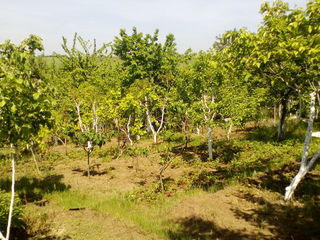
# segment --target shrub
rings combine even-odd
[[[11,193],[3,192],[5,191],[0,190],[0,229],[3,231],[7,226],[7,222],[9,211],[11,195]],[[18,197],[15,197],[14,207],[13,212],[12,218],[12,222],[11,224],[12,228],[16,228],[20,229],[25,227],[25,225],[23,219],[23,209],[20,201]],[[4,232],[1,233],[5,234]]]

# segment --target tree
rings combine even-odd
[[[29,142],[32,137],[38,133],[42,126],[51,126],[51,104],[48,98],[51,91],[44,79],[40,78],[39,71],[35,67],[35,50],[43,51],[42,40],[33,34],[29,37],[17,46],[8,41],[0,45],[0,127],[0,138],[2,143],[11,147],[12,171],[12,178],[11,199],[6,236],[0,233],[0,239],[9,240],[14,198],[15,168],[15,154],[17,154],[17,146],[23,142]]]
[[[248,67],[247,61],[251,53],[254,46],[255,34],[243,29],[240,30],[226,31],[215,43],[212,50],[218,63],[222,81],[219,91],[219,95],[221,96],[218,107],[222,122],[222,125],[226,125],[228,129],[227,133],[227,137],[229,140],[233,125],[234,126],[241,126],[251,120],[256,119],[262,104],[265,100],[266,89],[259,78],[255,76],[252,68]]]
[[[299,94],[304,90],[305,78],[300,75],[306,70],[303,61],[305,48],[304,47],[306,41],[295,28],[298,19],[303,18],[302,9],[290,10],[288,4],[281,1],[276,1],[271,5],[265,2],[261,7],[261,12],[263,15],[263,22],[258,31],[256,39],[254,42],[255,46],[252,52],[251,59],[248,61],[255,67],[261,78],[265,80],[267,85],[269,85],[269,92],[274,98],[279,105],[281,112],[279,120],[277,139],[279,141],[284,139],[285,121],[288,111],[288,100],[293,97]]]
[[[126,92],[126,89],[133,85],[137,88],[140,87],[140,91],[145,93],[142,101],[141,102],[144,106],[149,130],[151,131],[153,135],[154,143],[157,143],[157,137],[164,124],[166,108],[166,103],[168,100],[168,94],[174,83],[174,79],[178,56],[175,46],[175,40],[172,34],[167,35],[164,45],[158,42],[158,30],[155,31],[153,35],[147,34],[145,36],[134,27],[131,35],[128,35],[124,29],[120,30],[120,36],[116,38],[113,45],[115,55],[119,57],[122,61],[123,68],[128,74],[122,79],[122,92]]]
[[[212,129],[216,122],[216,118],[218,113],[218,102],[220,98],[219,93],[219,87],[221,83],[221,79],[218,70],[218,65],[211,53],[207,52],[201,52],[195,57],[194,57],[190,63],[190,67],[185,69],[183,78],[184,84],[182,81],[180,89],[183,85],[185,90],[181,90],[181,94],[185,95],[184,99],[189,102],[191,110],[189,114],[194,123],[203,125],[207,128],[208,144],[208,151],[209,159],[213,159],[212,138]]]
[[[143,128],[143,120],[144,110],[142,104],[141,106],[139,95],[140,93],[135,91],[134,89],[130,89],[125,95],[121,97],[120,91],[113,91],[113,95],[110,94],[106,100],[105,105],[105,111],[108,111],[107,117],[113,121],[117,129],[125,135],[131,146],[134,144],[134,137],[140,136],[144,134]]]
[[[309,85],[305,84],[305,91],[309,91],[310,95],[310,108],[308,126],[304,143],[304,148],[302,154],[300,167],[298,173],[292,180],[289,186],[286,187],[285,196],[285,200],[291,199],[297,186],[303,178],[313,166],[320,155],[320,151],[319,149],[309,161],[308,157],[308,153],[312,135],[313,125],[315,114],[315,108],[316,98],[319,93],[320,89],[318,80],[320,75],[319,73],[320,59],[319,55],[320,51],[320,40],[319,42],[320,30],[319,24],[320,18],[319,14],[320,8],[320,2],[312,0],[307,5],[305,12],[296,11],[291,26],[291,30],[297,33],[295,38],[293,40],[299,48],[295,51],[301,56],[303,56],[301,64],[303,67],[300,75]]]
[[[63,42],[62,47],[67,55],[58,55],[58,56],[62,63],[62,72],[64,88],[67,88],[67,94],[64,99],[70,106],[74,106],[73,111],[77,117],[78,123],[75,136],[78,142],[83,148],[86,153],[87,157],[88,170],[87,172],[90,177],[90,155],[93,151],[95,145],[101,146],[105,141],[102,130],[102,124],[100,123],[99,108],[103,98],[101,88],[99,91],[99,87],[104,77],[104,69],[107,57],[107,46],[105,43],[102,47],[98,48],[94,39],[93,48],[89,41],[85,41],[75,33],[71,49],[67,44],[67,39],[63,38]],[[78,44],[80,45],[80,50],[76,49]]]

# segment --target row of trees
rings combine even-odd
[[[316,113],[315,104],[319,89],[320,43],[320,1],[310,0],[305,9],[289,9],[288,4],[278,1],[272,4],[264,3],[261,7],[263,20],[256,34],[243,29],[228,31],[218,38],[211,49],[205,52],[193,53],[190,49],[183,54],[177,53],[174,35],[169,34],[162,44],[158,38],[158,29],[152,34],[144,34],[133,28],[131,33],[122,30],[112,43],[97,47],[95,42],[86,41],[76,34],[71,44],[64,37],[62,47],[65,53],[51,57],[34,56],[37,50],[43,50],[41,39],[33,35],[17,46],[8,41],[0,45],[0,141],[2,145],[11,145],[13,150],[18,146],[27,145],[32,148],[39,140],[39,132],[50,130],[50,135],[65,145],[70,140],[76,140],[87,153],[88,165],[88,175],[90,175],[90,155],[95,146],[100,146],[113,135],[117,135],[119,143],[122,135],[131,146],[144,135],[152,134],[154,143],[159,142],[159,134],[165,131],[180,131],[184,134],[186,147],[192,132],[199,132],[201,128],[206,129],[208,141],[208,158],[212,159],[213,126],[219,125],[226,128],[226,134],[229,139],[233,127],[242,125],[249,121],[258,119],[264,111],[271,112],[276,108],[280,113],[277,140],[284,139],[285,120],[290,111],[295,113],[300,119],[305,106],[310,106],[310,117],[300,171],[286,191],[285,199],[290,199],[298,183],[313,165],[320,151],[308,162],[308,149],[311,138],[313,120]],[[9,223],[6,237],[0,235],[1,239],[9,239]],[[11,160],[14,168],[14,152]]]

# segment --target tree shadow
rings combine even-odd
[[[23,177],[19,179],[15,182],[15,190],[19,197],[23,203],[39,201],[43,199],[43,195],[47,193],[56,192],[60,192],[68,190],[70,187],[61,182],[63,175],[51,175],[43,178],[27,177]],[[11,179],[0,179],[0,188],[8,192],[11,190]]]
[[[260,126],[249,131],[243,130],[246,134],[245,139],[250,140],[259,141],[267,143],[277,142],[277,130],[278,132],[277,126]],[[291,139],[300,141],[304,141],[305,135],[307,128],[307,123],[302,121],[290,120],[286,122],[286,127],[284,140],[288,140]],[[314,122],[314,126],[319,126],[319,123]]]
[[[26,230],[21,228],[13,228],[11,229],[10,240],[27,240],[31,239],[36,240],[64,240],[73,239],[69,236],[67,235],[61,236],[50,235],[50,229],[46,229],[48,230],[42,232],[41,235],[42,236],[35,236],[28,234]]]
[[[275,170],[270,170],[265,172],[261,172],[260,174],[253,177],[248,178],[246,181],[250,184],[262,189],[266,189],[283,194],[284,194],[285,189],[290,183],[293,178],[298,171],[299,165],[295,163],[289,163],[282,166],[281,169]],[[294,197],[297,199],[309,199],[315,196],[320,195],[320,176],[319,171],[314,170],[308,173],[303,179],[298,186],[295,192]]]
[[[214,222],[210,221],[197,217],[191,217],[187,218],[179,219],[173,223],[178,225],[177,229],[168,231],[168,235],[169,239],[176,240],[191,240],[195,239],[200,240],[209,240],[213,239],[228,240],[246,240],[267,239],[265,235],[261,234],[254,234],[254,235],[243,232],[245,231],[227,229],[217,226]]]
[[[100,170],[100,168],[101,164],[95,164],[91,166],[90,167],[90,176],[101,176],[107,174],[108,174],[109,171],[107,170],[114,170],[109,168],[110,169]],[[88,176],[88,172],[87,172],[88,170],[86,169],[76,168],[71,170],[74,172],[82,173],[82,176]]]
[[[280,201],[271,202],[262,197],[256,196],[250,193],[239,193],[238,197],[254,204],[257,206],[249,211],[244,211],[237,209],[233,209],[236,216],[245,220],[260,228],[269,229],[273,234],[275,239],[279,239],[312,240],[319,239],[320,235],[320,202],[308,201],[303,204],[297,204],[292,202],[287,203]]]
[[[69,236],[46,236],[42,238],[35,238],[35,240],[62,240],[73,239]]]
[[[213,160],[217,160],[222,163],[229,163],[236,155],[237,154],[243,150],[240,147],[235,145],[232,140],[218,139],[220,140],[214,140],[212,144],[213,150]],[[196,146],[184,147],[183,145],[177,146],[172,149],[172,153],[176,155],[180,155],[184,161],[189,162],[195,161],[193,160],[195,159],[199,159],[203,162],[207,162],[209,161],[208,156],[208,147],[207,143],[203,143],[201,144]]]

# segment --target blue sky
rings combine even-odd
[[[0,5],[1,9],[0,22],[0,42],[9,39],[16,43],[22,40],[32,33],[41,37],[44,41],[46,55],[53,51],[61,52],[62,35],[70,39],[76,31],[85,39],[97,38],[98,43],[110,43],[119,32],[121,27],[131,31],[132,26],[136,26],[138,30],[147,33],[153,33],[157,27],[160,31],[160,39],[164,39],[168,33],[174,33],[178,49],[181,53],[189,47],[196,51],[209,49],[217,36],[227,30],[244,27],[255,32],[262,18],[258,11],[263,0],[112,0],[30,0],[1,0]],[[287,0],[291,7],[302,7],[306,5],[307,0]]]

